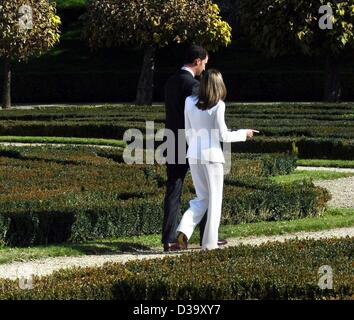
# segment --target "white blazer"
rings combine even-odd
[[[206,110],[201,110],[197,108],[196,104],[199,98],[195,96],[188,96],[185,101],[185,109],[184,113],[185,117],[185,131],[188,148],[186,158],[221,163],[225,163],[225,158],[221,146],[220,141],[225,142],[238,142],[247,140],[247,129],[242,129],[235,131],[229,131],[225,123],[225,103],[221,100],[213,108]]]

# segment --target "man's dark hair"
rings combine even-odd
[[[196,45],[191,45],[187,50],[185,55],[184,64],[191,64],[195,61],[193,60],[200,58],[201,60],[205,60],[208,55],[208,53],[202,46]]]

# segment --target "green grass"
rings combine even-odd
[[[333,167],[350,168],[354,168],[354,160],[335,160],[317,159],[299,159],[301,160],[297,160],[297,165],[302,166],[312,166],[329,167]]]
[[[134,237],[126,237],[111,239],[106,239],[89,242],[81,244],[70,244],[42,246],[27,248],[18,248],[0,247],[0,264],[8,263],[16,261],[25,261],[42,258],[64,256],[77,256],[90,255],[109,254],[125,252],[135,252],[137,249],[142,250],[150,250],[151,248],[161,246],[160,239],[160,234]],[[245,237],[267,235],[278,235],[302,231],[316,231],[337,228],[354,226],[354,209],[327,209],[324,215],[319,217],[313,217],[290,221],[282,221],[251,223],[236,225],[231,225],[221,226],[220,231],[221,238]],[[199,243],[199,232],[196,230],[190,241],[192,243]]]
[[[284,175],[272,177],[270,179],[276,182],[281,183],[290,183],[294,181],[306,179],[304,180],[310,180],[312,179],[313,181],[320,180],[332,180],[340,178],[354,176],[354,173],[341,172],[323,171],[312,171],[298,170],[288,175]]]
[[[234,226],[223,226],[221,229],[220,235],[227,238],[236,237],[258,236],[265,235],[265,236],[278,235],[303,231],[317,231],[336,228],[349,227],[354,227],[354,209],[344,209],[329,208],[321,217],[309,217],[302,219],[287,221],[261,222],[255,223],[242,224]]]
[[[0,142],[25,143],[45,143],[52,144],[56,143],[61,144],[77,144],[88,145],[86,144],[95,145],[100,145],[120,147],[126,147],[126,142],[121,140],[109,139],[85,138],[60,137],[48,137],[26,136],[0,136]]]
[[[77,250],[73,247],[68,247],[64,245],[62,246],[56,245],[51,246],[42,246],[27,248],[16,248],[0,247],[0,264],[9,263],[15,261],[27,261],[31,260],[51,257],[66,256],[75,256],[75,255],[79,256],[83,254],[81,250]]]

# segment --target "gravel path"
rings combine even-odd
[[[0,145],[6,146],[25,147],[45,146],[49,146],[60,147],[69,146],[88,147],[107,148],[111,149],[115,148],[119,149],[123,147],[115,146],[102,145],[82,144],[71,144],[49,143],[29,143],[9,142],[0,142]]]
[[[332,199],[328,203],[329,207],[340,208],[354,208],[354,176],[350,177],[336,179],[332,180],[322,180],[314,181],[314,185],[325,188],[331,193]],[[354,168],[345,168],[323,167],[304,167],[300,166],[295,170],[328,171],[343,172],[347,172],[354,173]]]
[[[76,257],[60,257],[37,260],[29,262],[17,262],[8,264],[0,265],[0,278],[5,278],[14,280],[20,277],[25,277],[31,274],[41,276],[49,275],[53,272],[61,269],[77,267],[86,267],[101,266],[105,263],[110,262],[119,262],[124,263],[131,260],[153,259],[184,254],[185,253],[171,253],[165,254],[160,247],[152,250],[133,253],[125,253],[110,255],[95,255]],[[354,227],[350,228],[343,228],[312,232],[302,232],[290,234],[273,236],[266,236],[242,238],[236,238],[228,239],[228,244],[224,247],[232,247],[242,245],[259,245],[263,243],[276,241],[283,242],[292,239],[312,239],[331,238],[354,237]],[[199,246],[193,245],[190,250],[184,252],[199,251]]]
[[[325,188],[332,194],[332,199],[328,203],[329,206],[337,208],[354,208],[354,176],[352,177],[343,178],[332,180],[323,180],[315,181],[314,184],[321,187]]]
[[[0,106],[0,110],[5,110],[3,111],[10,110],[31,110],[41,108],[53,108],[53,107],[57,108],[61,108],[80,107],[84,106],[87,107],[95,107],[97,108],[110,106],[117,105],[117,104],[118,103],[111,103],[103,102],[101,103],[97,103],[93,104],[87,103],[76,103],[56,104],[17,104],[12,106],[8,109],[2,109]],[[122,104],[118,104],[119,105],[124,105]]]
[[[354,168],[346,168],[328,167],[311,167],[299,166],[295,169],[297,170],[312,171],[327,171],[344,172],[349,172],[354,173]]]

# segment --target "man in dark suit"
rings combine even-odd
[[[180,208],[181,197],[184,180],[189,168],[188,162],[183,154],[182,157],[186,163],[179,163],[178,148],[179,143],[185,144],[184,134],[181,142],[178,138],[178,129],[185,129],[184,118],[184,111],[185,99],[193,93],[198,93],[199,81],[195,79],[195,76],[200,76],[205,69],[207,63],[209,58],[207,51],[201,46],[193,45],[187,49],[183,68],[169,78],[165,86],[165,97],[166,115],[165,128],[169,129],[174,133],[175,139],[175,161],[167,160],[167,177],[168,177],[164,202],[164,212],[162,242],[164,245],[164,251],[172,251],[180,249],[176,240],[177,219]],[[202,237],[207,217],[206,214],[200,224],[201,236]],[[219,241],[219,245],[225,244],[225,241]]]

